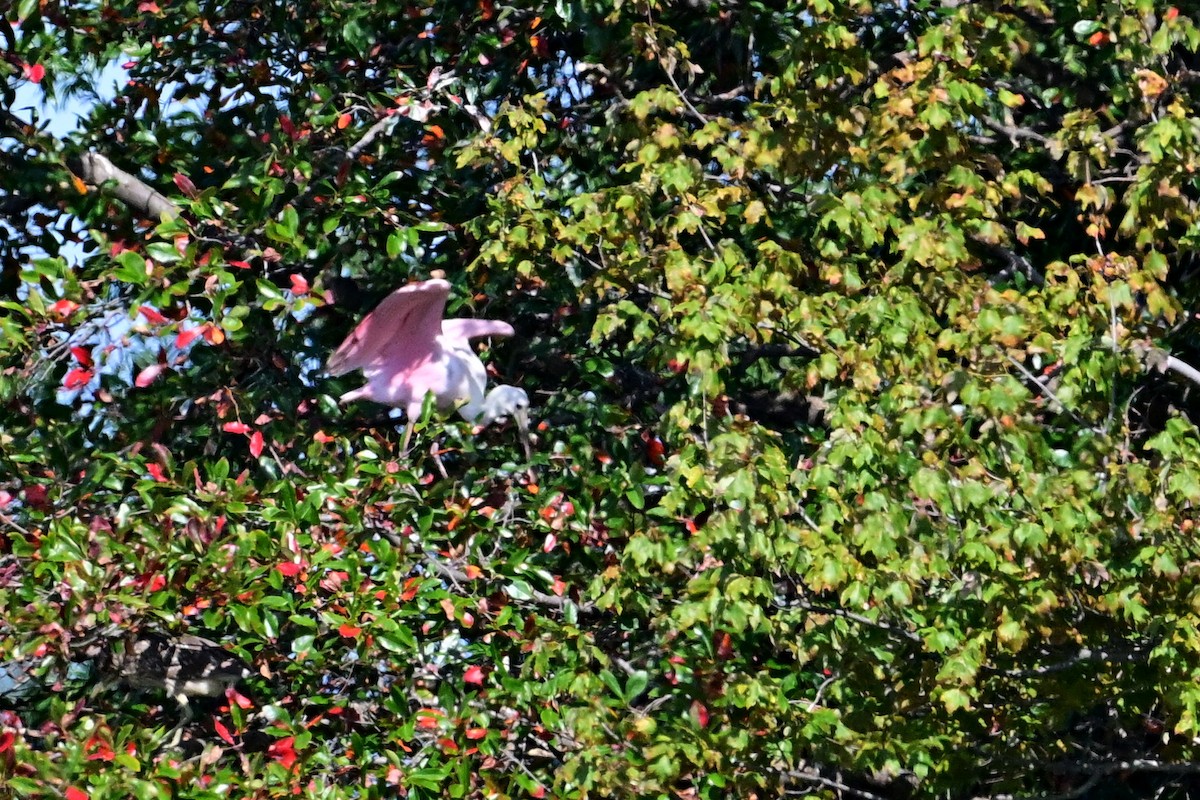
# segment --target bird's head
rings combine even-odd
[[[509,385],[501,385],[494,388],[486,397],[482,411],[479,418],[479,424],[485,426],[499,420],[509,417],[514,418],[523,431],[528,429],[528,415],[529,401],[527,393],[521,388]]]

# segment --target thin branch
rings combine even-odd
[[[1093,650],[1089,648],[1084,648],[1071,657],[1056,663],[1018,670],[1005,670],[1000,673],[1006,677],[1019,678],[1039,677],[1067,670],[1079,664],[1090,662],[1113,663],[1128,663],[1144,661],[1148,658],[1149,645],[1135,645],[1130,650],[1122,652],[1115,652],[1104,649]]]
[[[822,615],[842,618],[847,620],[878,629],[890,635],[900,637],[914,643],[921,643],[922,639],[917,633],[899,628],[880,621],[870,619],[864,616],[838,608],[816,605],[804,600],[793,600],[780,606],[786,609],[799,609]]]
[[[883,796],[855,788],[812,772],[798,771],[785,773],[786,778],[793,780],[814,783],[862,800],[884,800]],[[785,788],[786,795],[796,793]]]
[[[1011,141],[1016,142],[1023,139],[1035,141],[1041,144],[1046,144],[1047,138],[1033,130],[1006,123],[989,116],[984,115],[979,117],[979,121],[987,128],[997,133],[1007,136]]]
[[[1065,406],[1062,402],[1048,387],[1023,365],[1006,352],[1005,358],[1030,382],[1048,399],[1052,402],[1054,411],[1058,413],[1066,413],[1073,417],[1077,423],[1085,423],[1079,416]]]
[[[530,599],[533,603],[558,610],[562,610],[569,604],[576,606],[580,613],[586,614],[596,610],[595,604],[590,602],[576,602],[567,597],[546,593],[530,588]],[[443,563],[431,557],[425,562],[439,575],[457,585],[464,582],[475,580],[464,571]]]
[[[974,800],[1073,800],[1085,794],[1095,787],[1106,773],[1096,772],[1077,788],[1058,794],[1020,797],[1013,795],[1004,795],[982,796],[974,798]]]
[[[3,513],[0,513],[0,521],[12,529],[27,537],[30,536],[30,532],[9,516]]]
[[[356,159],[361,152],[371,144],[387,126],[396,124],[396,119],[392,116],[385,115],[372,125],[357,142],[347,149],[344,158],[345,161],[352,161]]]

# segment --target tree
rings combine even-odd
[[[106,3],[21,2],[5,23],[2,97],[0,427],[0,658],[15,677],[0,684],[0,771],[19,796],[212,796],[223,785],[239,796],[676,796],[1183,797],[1200,771],[1197,503],[1200,499],[1194,261],[1197,224],[1197,20],[1174,5],[1149,2],[706,2]],[[422,415],[407,459],[396,426],[378,406],[334,404],[350,382],[322,375],[321,364],[357,319],[392,288],[440,269],[453,284],[452,314],[511,320],[518,335],[490,347],[484,360],[534,399],[537,441],[527,463],[516,433]],[[50,100],[96,94],[99,71],[115,62],[129,75],[114,101],[94,104],[77,133],[56,139],[15,99],[17,86],[36,82]]]

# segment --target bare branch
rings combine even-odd
[[[1200,386],[1200,370],[1161,349],[1144,342],[1134,344],[1132,349],[1139,357],[1147,368],[1153,368],[1160,372],[1173,371],[1185,377],[1196,385]]]
[[[360,155],[364,149],[368,147],[387,126],[396,124],[396,118],[385,115],[372,125],[357,142],[347,149],[344,158],[345,161],[352,161]]]
[[[173,202],[137,177],[117,167],[106,156],[93,152],[88,152],[68,164],[86,184],[98,187],[105,186],[118,199],[143,216],[153,219],[173,218],[179,215],[179,209]]]

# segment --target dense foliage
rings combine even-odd
[[[19,797],[819,797],[1185,796],[1200,768],[1200,442],[1195,425],[1200,164],[1200,29],[1193,9],[1149,0],[855,2],[519,0],[249,2],[20,0],[0,24],[0,655],[0,780]],[[320,368],[359,316],[393,288],[441,269],[453,284],[452,313],[511,320],[518,334],[485,350],[498,379],[528,389],[537,437],[527,460],[518,430],[424,415],[408,453],[386,408],[334,401],[355,383]],[[125,654],[208,638],[196,653],[244,660],[249,675],[211,699],[139,679]],[[42,121],[65,107],[86,109],[77,131],[55,135]],[[47,103],[17,102],[33,86]]]

